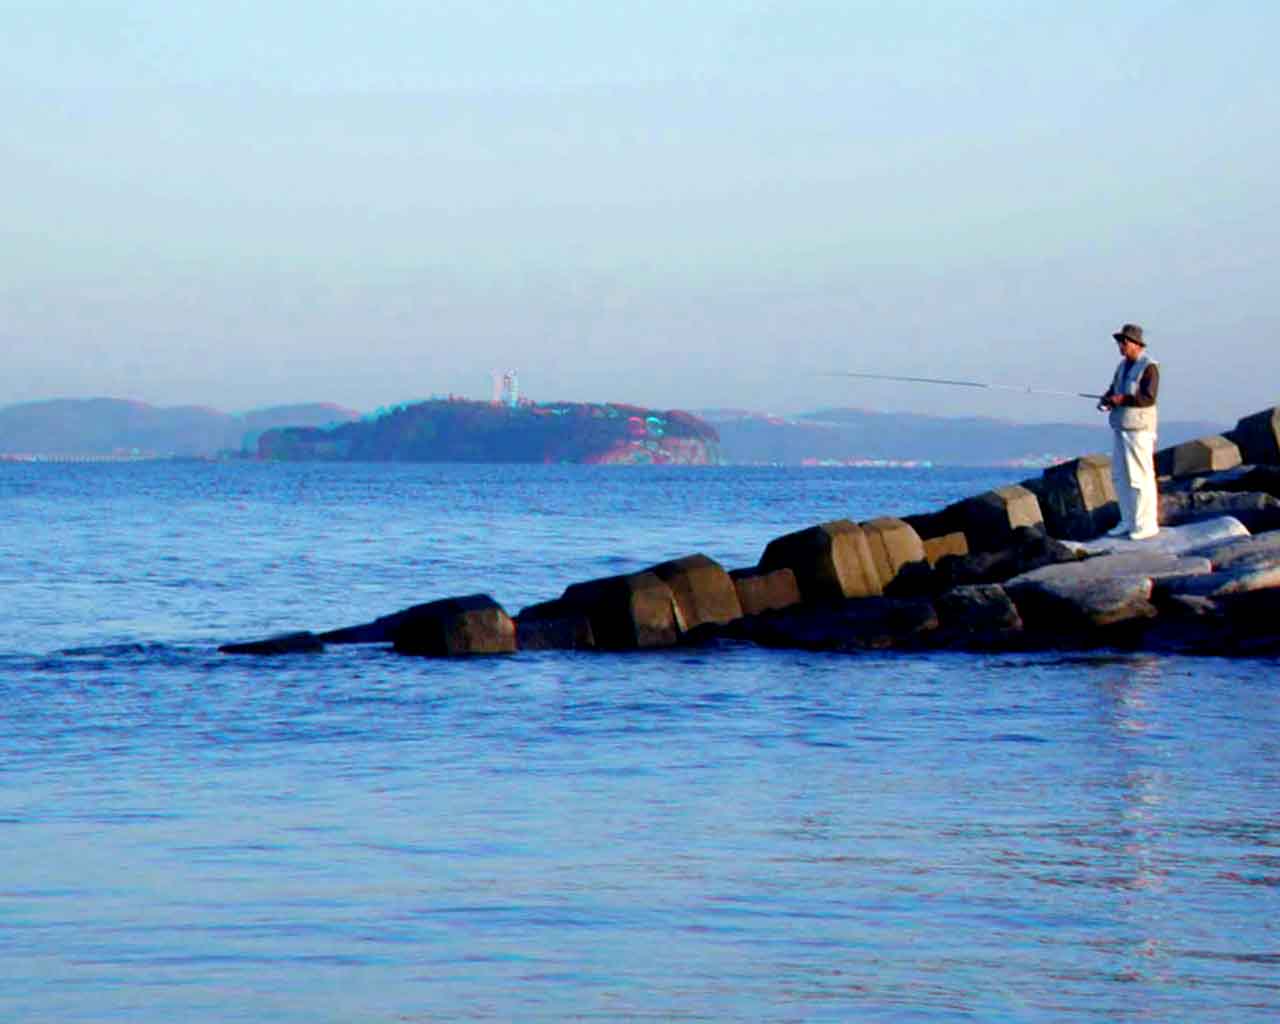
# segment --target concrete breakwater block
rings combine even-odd
[[[1157,451],[1155,455],[1155,468],[1158,475],[1180,478],[1201,474],[1230,470],[1242,464],[1241,452],[1236,444],[1221,434],[1190,441]]]
[[[1243,464],[1231,469],[1179,477],[1159,476],[1157,481],[1159,492],[1227,491],[1244,491],[1267,490],[1263,487],[1240,486],[1242,479],[1257,468]],[[1280,481],[1280,468],[1276,468],[1277,478]],[[1273,467],[1263,467],[1266,471],[1271,471]]]
[[[1194,491],[1247,492],[1268,494],[1273,497],[1280,498],[1280,466],[1263,465],[1259,466],[1242,465],[1236,469],[1201,477],[1192,478],[1190,489]]]
[[[1008,546],[1015,530],[1021,527],[1043,527],[1043,515],[1035,494],[1022,485],[1010,485],[949,505],[942,513],[944,518],[965,534],[971,552],[998,550]]]
[[[1182,595],[1192,595],[1204,597],[1218,597],[1261,590],[1280,588],[1280,559],[1267,562],[1258,562],[1212,572],[1202,575],[1173,579],[1158,585],[1157,594]]]
[[[1037,496],[1045,528],[1051,536],[1062,539],[1083,540],[1100,535],[1113,527],[1121,520],[1111,472],[1111,461],[1107,456],[1094,454],[1049,467],[1037,478],[1025,481],[1021,485]]]
[[[700,553],[658,564],[650,570],[670,587],[674,599],[677,618],[676,624],[681,633],[687,633],[709,625],[725,625],[742,617],[743,611],[734,582],[727,571],[710,557]]]
[[[1161,492],[1213,492],[1260,493],[1280,498],[1280,466],[1242,464],[1232,469],[1178,478],[1162,478],[1158,481]]]
[[[1075,547],[1047,536],[1042,530],[1030,527],[1020,527],[1014,531],[1007,546],[999,550],[974,552],[968,555],[941,559],[935,568],[933,583],[938,591],[958,586],[1003,582],[1020,574],[1042,566],[1077,560],[1082,555]]]
[[[1207,558],[1215,571],[1241,568],[1256,567],[1280,561],[1280,530],[1258,535],[1238,536],[1223,540],[1210,542],[1192,549],[1186,553]]]
[[[1280,464],[1280,407],[1272,407],[1247,416],[1239,420],[1235,428],[1224,435],[1238,446],[1244,462],[1254,464]]]
[[[899,599],[883,597],[870,597],[817,607],[801,607],[760,617],[750,625],[749,638],[762,646],[803,650],[852,652],[921,645],[928,634],[938,628],[939,620],[931,602],[923,598]]]
[[[675,598],[670,586],[651,570],[587,581],[570,585],[560,599],[563,604],[583,614],[589,620],[594,642],[599,649],[626,650],[672,646],[679,640],[679,630]]]
[[[502,614],[493,620],[499,623],[506,614],[489,596],[480,594],[459,598],[449,598],[414,606],[382,616],[368,622],[327,631],[316,635],[316,640],[323,645],[368,644],[393,643],[403,626],[422,620],[426,616],[443,614],[444,607],[451,602],[456,606],[473,610],[473,617],[479,615],[480,610],[492,606]],[[488,639],[485,643],[495,642]],[[467,653],[461,650],[455,653]]]
[[[394,649],[403,654],[437,657],[468,655],[513,653],[517,649],[515,623],[501,606],[488,595],[476,594],[463,597],[443,599],[412,607],[401,614],[391,636]]]
[[[730,570],[729,575],[734,584],[744,616],[752,616],[793,606],[802,600],[794,572],[789,568],[766,570],[755,567]]]
[[[1166,492],[1158,495],[1158,521],[1163,526],[1181,525],[1229,515],[1237,519],[1253,534],[1280,529],[1280,501],[1268,494],[1247,492],[1222,492],[1199,490],[1188,492]]]
[[[1247,537],[1251,534],[1240,521],[1230,516],[1220,516],[1181,525],[1162,528],[1157,536],[1141,541],[1132,541],[1125,537],[1117,538],[1101,537],[1091,541],[1075,545],[1078,550],[1089,555],[1132,552],[1143,553],[1159,553],[1169,555],[1190,553],[1199,548],[1241,537]]]
[[[369,622],[328,631],[319,635],[321,640],[328,644],[349,644],[390,643],[397,626],[409,615],[414,612],[414,607],[379,617]]]
[[[955,531],[944,535],[923,540],[922,545],[926,560],[931,567],[937,567],[940,560],[949,556],[964,557],[970,553],[967,540],[963,532]]]
[[[325,645],[321,638],[308,631],[298,631],[274,636],[261,640],[227,644],[218,648],[220,653],[254,655],[276,655],[294,653],[310,653],[322,651]]]
[[[882,592],[880,579],[865,532],[855,523],[844,519],[827,522],[777,538],[769,542],[759,562],[759,568],[765,572],[786,568],[793,572],[804,602],[838,601],[846,598],[877,596]]]
[[[581,609],[558,599],[533,605],[521,610],[516,617],[517,644],[520,650],[590,650],[596,648],[596,644],[589,616]]]
[[[901,516],[902,520],[912,527],[923,542],[952,533],[959,532],[958,527],[940,511],[913,514]]]
[[[890,586],[907,567],[922,567],[927,565],[923,543],[914,528],[902,519],[887,517],[881,517],[861,523],[877,573],[882,591]]]

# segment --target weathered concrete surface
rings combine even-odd
[[[1210,598],[1280,587],[1280,531],[1256,536],[1237,537],[1195,548],[1191,554],[1208,559],[1212,570],[1210,574],[1193,578],[1173,580],[1157,588],[1157,597],[1178,595]]]
[[[1235,538],[1249,536],[1249,532],[1239,520],[1229,516],[1221,516],[1187,524],[1162,528],[1158,536],[1141,541],[1132,541],[1125,537],[1118,538],[1100,537],[1088,542],[1075,545],[1076,549],[1085,554],[1094,555],[1108,553],[1145,552],[1156,552],[1164,554],[1184,554],[1206,545],[1219,543]]]
[[[380,617],[370,622],[332,630],[319,634],[319,639],[326,644],[390,643],[394,628],[408,612],[406,610]]]
[[[916,566],[926,562],[923,543],[914,529],[901,518],[881,517],[860,524],[868,543],[874,564],[878,573],[882,591],[892,585],[905,566]]]
[[[579,608],[560,599],[555,599],[530,606],[524,609],[516,616],[517,644],[521,650],[593,650],[596,646],[589,616]]]
[[[952,504],[943,510],[944,517],[957,526],[965,534],[971,552],[993,551],[1008,547],[1012,540],[1014,531],[1021,527],[1043,527],[1043,516],[1036,496],[1024,486],[1010,485]]]
[[[1280,560],[1273,560],[1268,564],[1258,564],[1221,570],[1198,576],[1173,579],[1163,583],[1158,588],[1158,593],[1212,597],[1218,597],[1280,587]]]
[[[276,655],[294,653],[312,653],[322,651],[325,645],[319,636],[307,631],[281,634],[260,640],[221,645],[218,649],[221,653],[256,655]]]
[[[1221,435],[1213,435],[1162,449],[1155,454],[1155,467],[1157,474],[1179,478],[1227,470],[1241,465],[1242,459],[1238,445]]]
[[[1152,601],[1154,582],[1206,574],[1212,569],[1208,559],[1162,553],[1152,551],[1105,555],[1076,562],[1046,566],[1021,575],[1007,583],[1006,589],[1029,628],[1041,632],[1092,630],[1155,617],[1157,610]]]
[[[1207,543],[1192,549],[1186,553],[1208,558],[1215,571],[1258,566],[1280,561],[1280,530],[1258,535],[1239,536],[1224,540]]]
[[[940,560],[934,571],[935,588],[941,592],[957,586],[1003,582],[1020,574],[1042,566],[1077,560],[1081,556],[1076,548],[1046,536],[1040,529],[1025,527],[1014,531],[1008,546],[998,551],[977,552],[961,557],[951,557]]]
[[[728,575],[733,580],[744,616],[751,616],[783,609],[797,604],[802,600],[793,570],[786,568],[765,571],[757,567],[731,570]]]
[[[1264,465],[1260,466],[1243,466],[1234,471],[1230,471],[1194,479],[1192,490],[1262,493],[1280,499],[1280,466]]]
[[[734,583],[725,569],[706,555],[700,553],[657,564],[650,570],[670,587],[675,601],[677,626],[681,633],[688,633],[709,625],[723,625],[742,617],[743,612]]]
[[[934,512],[910,514],[901,517],[903,521],[912,527],[923,542],[942,537],[952,533],[960,532],[958,527],[940,510]]]
[[[357,644],[392,643],[399,627],[408,620],[421,615],[421,609],[428,607],[436,601],[426,605],[418,605],[379,617],[369,622],[331,630],[318,634],[318,639],[323,643],[336,645]],[[473,595],[480,598],[485,595]]]
[[[926,635],[938,627],[938,617],[930,601],[923,599],[898,599],[883,597],[872,597],[816,607],[806,606],[762,616],[752,622],[749,638],[766,647],[850,652],[920,645]]]
[[[1228,515],[1237,519],[1252,533],[1260,533],[1280,528],[1280,501],[1270,495],[1258,493],[1194,491],[1159,494],[1158,518],[1161,525],[1180,525]]]
[[[1142,577],[1153,580],[1206,574],[1213,570],[1208,558],[1165,553],[1157,551],[1127,551],[1122,553],[1113,553],[1071,562],[1044,566],[1024,573],[1009,581],[1008,586],[1012,587],[1018,584],[1048,582],[1054,583],[1095,582],[1118,577]]]
[[[804,601],[809,603],[838,601],[853,597],[878,596],[883,591],[865,532],[850,520],[835,520],[776,538],[767,545],[759,563],[760,570],[769,571],[788,567],[794,574]]]
[[[925,556],[930,566],[935,566],[943,557],[954,556],[962,557],[970,553],[966,537],[962,531],[955,531],[939,536],[923,540],[922,544]]]
[[[1058,539],[1085,540],[1109,530],[1119,522],[1120,514],[1111,473],[1110,459],[1103,455],[1090,455],[1045,469],[1040,478],[1024,481],[1022,485],[1036,495],[1048,533]]]
[[[938,631],[931,636],[930,641],[940,646],[1004,646],[1023,629],[1022,619],[1016,607],[1003,587],[997,583],[958,587],[940,594],[934,602],[940,625]]]
[[[1165,617],[1194,618],[1215,614],[1219,604],[1211,598],[1186,594],[1172,594],[1166,591],[1162,593],[1157,586],[1153,591],[1153,601],[1157,602],[1161,615]]]
[[[1247,416],[1239,420],[1235,428],[1225,435],[1238,446],[1245,462],[1256,464],[1280,464],[1280,407],[1272,407]]]
[[[930,597],[940,590],[933,570],[927,561],[922,560],[904,564],[893,579],[884,589],[884,596],[899,598]]]
[[[1011,581],[1006,588],[1027,627],[1047,636],[1069,637],[1074,632],[1089,631],[1149,620],[1158,614],[1151,600],[1154,584],[1149,576],[1125,576],[1076,579],[1048,579]]]
[[[392,633],[392,645],[398,653],[435,657],[513,653],[516,649],[516,625],[504,609],[488,595],[476,594],[463,597],[442,599],[413,607],[404,612]]]
[[[1181,478],[1163,478],[1158,482],[1161,490],[1171,492],[1210,492],[1261,493],[1280,498],[1280,466],[1263,465],[1259,466],[1245,464],[1232,469]]]
[[[679,638],[675,598],[670,587],[653,572],[640,572],[576,583],[567,587],[560,600],[585,614],[589,620],[595,643],[600,648],[618,650],[673,646]]]

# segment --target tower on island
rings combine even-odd
[[[513,408],[519,404],[519,389],[517,373],[514,369],[505,371],[494,371],[491,376],[493,385],[492,402]]]

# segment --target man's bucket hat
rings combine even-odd
[[[1131,341],[1141,346],[1145,346],[1142,327],[1136,324],[1124,324],[1119,332],[1113,334],[1113,338],[1118,342],[1124,340]]]

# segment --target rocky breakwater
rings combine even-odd
[[[221,647],[226,653],[273,654],[323,650],[327,644],[382,643],[406,654],[440,656],[511,654],[521,650],[639,651],[695,643],[742,643],[829,651],[1118,647],[1228,655],[1280,655],[1280,407],[1244,417],[1233,431],[1159,451],[1161,534],[1141,543],[1106,535],[1120,520],[1107,457],[1093,454],[1048,469],[1040,476],[911,516],[823,522],[769,541],[756,565],[728,570],[701,552],[656,564],[638,572],[568,584],[562,594],[511,615],[487,595],[446,598],[328,633],[299,632]]]

